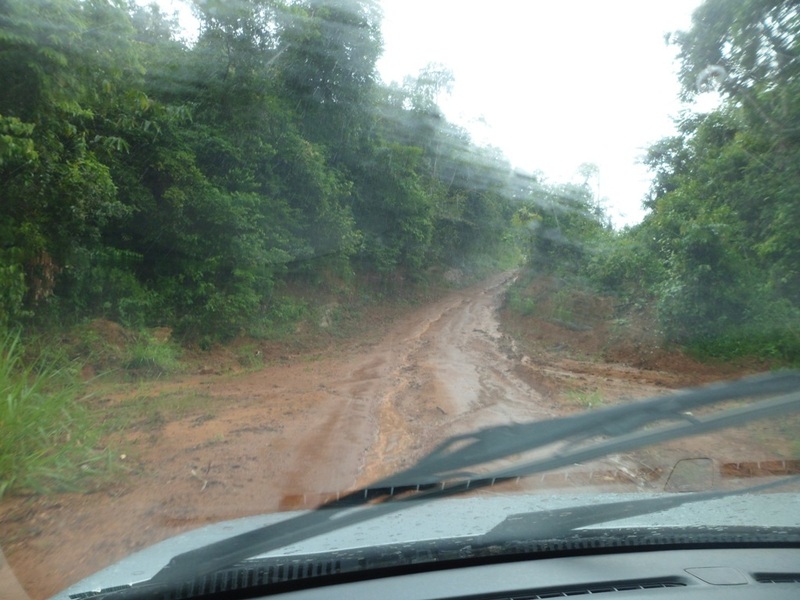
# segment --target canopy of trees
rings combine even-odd
[[[119,0],[2,0],[0,8],[0,327],[45,320],[104,316],[132,326],[169,325],[184,334],[230,335],[276,317],[275,292],[284,281],[327,273],[344,276],[356,270],[383,278],[416,278],[432,265],[455,265],[492,252],[502,243],[514,210],[506,200],[511,169],[501,155],[473,145],[464,131],[445,121],[435,102],[450,76],[435,66],[400,85],[384,86],[374,67],[381,53],[381,14],[377,0],[197,0],[193,5],[201,27],[195,43],[182,43],[176,23],[152,5],[146,8]]]
[[[707,0],[694,14],[691,29],[671,37],[680,52],[682,95],[688,100],[709,89],[715,89],[722,99],[718,109],[706,114],[685,113],[678,121],[679,134],[652,145],[645,160],[655,175],[651,193],[645,203],[650,211],[643,223],[617,235],[597,251],[586,271],[609,289],[620,291],[639,301],[655,303],[661,327],[669,340],[694,345],[718,357],[752,353],[800,361],[800,76],[800,7],[794,2],[771,0]]]
[[[574,271],[635,304],[653,306],[665,339],[723,355],[753,352],[800,361],[800,9],[795,2],[772,0],[708,0],[695,12],[691,29],[670,37],[680,54],[682,94],[686,101],[711,88],[723,98],[718,109],[704,115],[686,111],[678,120],[678,134],[652,145],[644,159],[655,175],[643,223],[614,233],[588,183],[594,169],[586,165],[584,185],[545,186],[532,177],[513,172],[497,150],[474,146],[466,132],[445,119],[436,102],[453,81],[447,69],[433,64],[401,84],[383,85],[375,69],[382,50],[380,7],[376,0],[195,0],[200,29],[195,43],[182,43],[176,23],[155,8],[117,0],[1,0],[0,13],[0,327],[102,316],[133,326],[170,325],[180,334],[225,337],[281,317],[277,294],[287,280],[314,282],[359,272],[384,281],[414,280],[434,266],[462,265],[495,253],[510,239],[523,246],[532,266]]]

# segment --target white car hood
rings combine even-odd
[[[476,497],[440,500],[411,506],[403,511],[381,516],[260,555],[265,557],[294,556],[393,544],[484,535],[513,514],[564,509],[566,515],[570,508],[616,502],[640,500],[659,497],[653,494],[551,495],[485,495]],[[800,494],[790,493],[746,494],[690,503],[663,511],[619,520],[583,528],[706,528],[711,531],[744,526],[799,528],[800,524]],[[250,517],[216,523],[170,538],[129,556],[121,561],[79,582],[53,597],[54,600],[67,600],[74,595],[148,580],[167,564],[173,556],[243,533],[293,517],[302,513],[288,512]]]

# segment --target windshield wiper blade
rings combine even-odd
[[[800,410],[800,372],[783,372],[748,378],[740,381],[687,390],[672,395],[601,409],[571,417],[482,429],[471,434],[451,437],[412,467],[304,514],[205,546],[176,556],[150,580],[104,597],[109,598],[138,597],[136,591],[179,584],[225,568],[254,556],[402,509],[412,503],[459,494],[508,479],[542,472],[622,451],[629,451],[655,443],[708,432],[755,419]],[[570,442],[570,446],[554,455],[517,464],[476,478],[467,469],[557,443]],[[687,412],[730,400],[767,396],[767,400],[704,417],[693,417]],[[657,429],[641,429],[662,421],[678,423]],[[580,443],[600,436],[611,438],[576,447]],[[413,489],[420,490],[415,494],[404,493]]]
[[[698,409],[723,402],[745,398],[772,397],[778,394],[800,390],[800,372],[786,371],[773,374],[759,375],[733,382],[718,383],[704,387],[684,390],[674,394],[594,410],[577,415],[534,422],[493,427],[449,438],[411,467],[375,484],[401,486],[405,483],[425,481],[427,477],[438,480],[467,475],[466,469],[560,442],[578,443],[598,436],[621,437],[661,421],[673,421],[687,425],[699,434],[699,420],[690,413]],[[572,455],[572,462],[580,462],[579,455]],[[554,464],[553,469],[570,463]]]
[[[631,500],[572,507],[550,510],[542,510],[510,515],[503,521],[480,538],[480,543],[489,544],[515,538],[528,538],[545,539],[558,537],[577,529],[599,524],[669,510],[686,504],[720,499],[745,493],[753,494],[800,482],[800,475],[783,480],[775,481],[734,490],[705,492],[686,494],[672,494],[662,497]]]

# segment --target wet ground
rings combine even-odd
[[[194,375],[159,383],[162,392],[197,393],[199,408],[184,417],[126,431],[120,440],[131,469],[121,482],[93,494],[63,494],[47,497],[9,498],[0,503],[0,545],[16,577],[30,598],[41,599],[141,548],[191,528],[221,520],[262,513],[311,506],[335,491],[352,489],[412,463],[445,437],[489,425],[545,419],[589,408],[595,393],[605,404],[658,394],[687,383],[687,377],[670,371],[588,361],[554,353],[525,354],[501,329],[497,318],[504,291],[514,274],[503,274],[408,312],[393,322],[380,336],[346,342],[334,354],[301,356],[249,373]],[[548,475],[527,483],[527,487],[602,486],[662,487],[677,457],[694,456],[711,460],[714,466],[781,459],[774,451],[761,447],[755,439],[741,437],[734,441],[690,440],[648,453],[611,457],[591,465],[577,465],[560,474]],[[107,410],[114,411],[117,399],[109,396]]]

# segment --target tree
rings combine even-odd
[[[720,108],[707,114],[683,113],[678,122],[678,134],[652,145],[645,160],[656,176],[645,204],[651,211],[641,225],[622,237],[624,241],[639,240],[641,250],[649,255],[649,277],[638,283],[641,294],[654,294],[662,326],[671,339],[720,351],[723,347],[754,348],[746,340],[759,340],[759,352],[785,346],[786,331],[796,331],[800,318],[796,307],[800,302],[798,206],[800,179],[796,166],[800,151],[800,104],[798,100],[800,12],[796,3],[770,0],[705,1],[694,14],[691,29],[671,37],[680,50],[682,94],[686,100],[715,85],[724,100]],[[598,273],[631,272],[625,269],[598,268]]]
[[[376,64],[382,49],[380,22],[382,14],[377,0],[309,0],[295,6],[282,37],[285,53],[281,58],[281,75],[288,100],[294,104],[302,120],[302,133],[310,139],[326,146],[334,163],[341,163],[349,166],[359,158],[354,150],[363,148],[364,136],[368,136],[371,128],[377,81]]]
[[[134,326],[169,325],[192,337],[223,337],[274,319],[275,293],[289,278],[323,279],[314,273],[350,274],[354,265],[389,279],[417,278],[433,263],[468,259],[470,253],[493,251],[511,217],[503,201],[510,168],[495,150],[476,148],[463,130],[447,122],[434,101],[451,80],[448,72],[431,67],[403,89],[380,86],[375,67],[381,48],[379,4],[374,0],[241,1],[199,0],[194,5],[201,26],[196,42],[189,46],[177,39],[176,23],[153,5],[145,7],[119,0],[6,0],[0,18],[0,168],[4,212],[0,213],[0,326],[52,315],[61,319],[103,316]]]
[[[5,3],[0,32],[0,116],[6,142],[5,158],[0,165],[0,179],[4,181],[2,227],[9,233],[4,250],[5,269],[15,277],[24,272],[25,299],[30,308],[50,298],[76,252],[96,246],[106,223],[123,215],[125,210],[116,197],[116,188],[101,155],[125,150],[125,140],[93,130],[93,124],[115,110],[118,100],[124,97],[142,72],[130,42],[130,29],[122,7],[105,2],[72,2],[65,0],[29,3],[10,0]]]
[[[675,34],[674,42],[680,49],[679,57],[681,61],[680,78],[684,98],[690,98],[711,86],[715,86],[726,100],[742,108],[752,123],[767,127],[772,135],[779,138],[790,137],[795,139],[800,132],[800,124],[797,120],[800,65],[800,7],[794,2],[783,0],[707,0],[694,12],[691,30]]]

